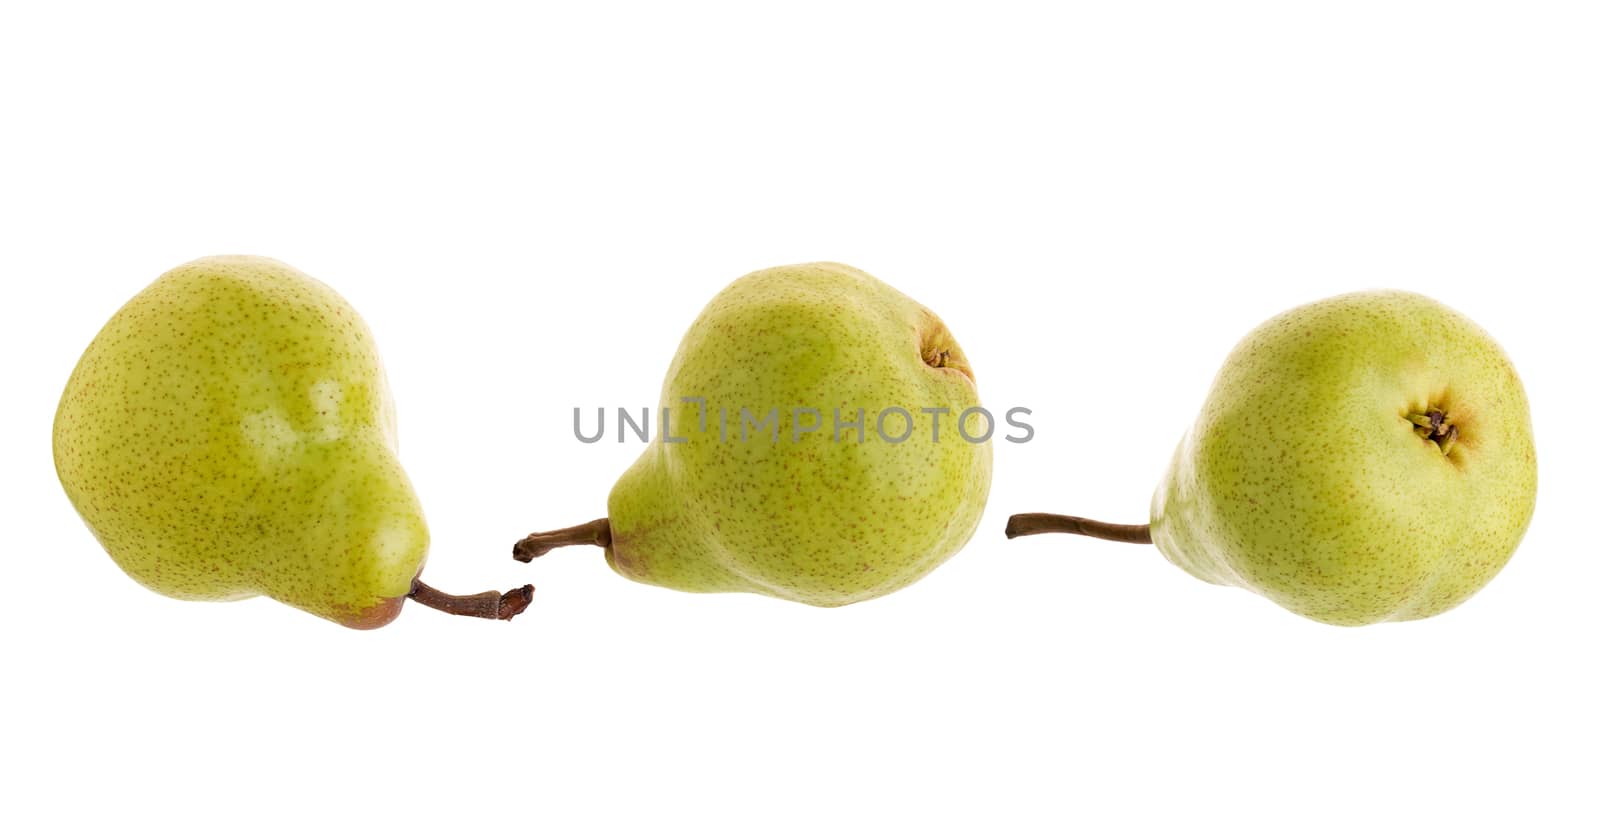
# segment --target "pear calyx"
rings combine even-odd
[[[530,605],[534,587],[528,584],[503,593],[493,590],[465,596],[452,595],[428,586],[419,579],[414,581],[408,597],[420,604],[453,615],[508,621],[520,614]]]
[[[1106,540],[1149,545],[1152,541],[1150,527],[1146,525],[1127,525],[1106,523],[1080,517],[1046,513],[1024,513],[1011,516],[1008,520],[1005,531],[1007,539],[1044,533],[1067,533],[1093,537]]]
[[[1459,437],[1459,426],[1453,422],[1449,413],[1437,408],[1431,407],[1425,412],[1407,414],[1407,418],[1414,426],[1419,437],[1433,441],[1439,448],[1442,455],[1449,456]]]
[[[947,325],[934,314],[924,310],[926,321],[919,332],[917,339],[919,354],[924,364],[931,368],[949,370],[961,373],[969,379],[975,379],[971,366]]]

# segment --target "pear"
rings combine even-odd
[[[1509,560],[1529,524],[1534,507],[1537,471],[1528,404],[1519,378],[1502,349],[1475,323],[1431,299],[1407,292],[1377,291],[1338,296],[1284,312],[1252,331],[1224,362],[1196,421],[1177,449],[1165,479],[1154,494],[1149,526],[1118,525],[1049,514],[1018,514],[1007,525],[1008,538],[1053,530],[1132,542],[1153,542],[1168,559],[1201,580],[1251,590],[1298,614],[1329,624],[1350,626],[1431,617],[1457,606],[1482,588]]]
[[[667,373],[660,399],[663,427],[610,492],[607,518],[563,530],[531,534],[515,546],[514,557],[526,561],[560,545],[601,544],[611,568],[628,579],[689,592],[749,592],[817,606],[841,606],[891,593],[921,578],[961,548],[976,529],[990,488],[992,420],[981,414],[971,365],[943,322],[930,310],[866,273],[834,262],[770,268],[737,279],[710,302],[684,336]]]
[[[103,547],[128,575],[154,591],[184,600],[225,601],[264,595],[351,628],[375,628],[393,620],[407,597],[452,613],[508,619],[527,606],[532,587],[468,596],[448,596],[418,581],[430,540],[420,503],[397,459],[395,413],[374,340],[355,310],[332,289],[278,261],[252,256],[218,256],[190,262],[161,276],[114,315],[84,352],[62,395],[54,423],[53,446],[57,473],[68,497]]]

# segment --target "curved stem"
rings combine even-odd
[[[500,620],[509,620],[521,613],[529,606],[534,589],[532,585],[527,585],[505,592],[489,591],[464,596],[447,594],[426,584],[419,580],[414,581],[409,598],[420,604],[454,615]]]
[[[1121,542],[1148,544],[1152,542],[1149,525],[1111,524],[1078,517],[1044,513],[1025,513],[1011,516],[1005,530],[1007,539],[1043,533],[1068,533]]]
[[[611,532],[608,518],[601,518],[583,524],[553,531],[532,533],[515,544],[512,554],[515,560],[526,562],[543,555],[554,548],[573,545],[593,545],[605,547],[611,544]]]

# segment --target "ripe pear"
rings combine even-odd
[[[1528,404],[1519,378],[1503,350],[1476,323],[1431,299],[1402,291],[1374,291],[1334,297],[1284,312],[1252,331],[1225,361],[1194,425],[1184,437],[1152,502],[1149,526],[1121,526],[1047,514],[1019,514],[1008,523],[1008,537],[1056,530],[1132,542],[1153,542],[1170,561],[1202,580],[1251,590],[1298,614],[1332,625],[1355,625],[1426,618],[1449,610],[1480,590],[1509,560],[1528,526],[1534,507],[1537,471]]]
[[[921,578],[961,548],[976,529],[990,488],[992,454],[970,363],[942,321],[931,311],[865,272],[833,262],[758,270],[733,282],[711,301],[686,333],[671,364],[660,396],[664,427],[610,492],[607,518],[559,531],[532,534],[517,544],[513,555],[524,562],[559,545],[602,544],[610,566],[627,579],[690,592],[751,592],[817,606],[843,606],[893,592]],[[956,425],[970,408],[963,435]]]
[[[419,501],[398,460],[394,408],[373,337],[353,308],[331,288],[279,261],[249,255],[199,259],[167,272],[116,312],[88,347],[66,385],[55,419],[53,439],[56,470],[68,497],[103,547],[128,575],[154,591],[184,600],[225,601],[264,595],[351,628],[374,628],[395,619],[407,596],[452,613],[508,619],[526,607],[532,587],[470,596],[447,596],[418,581],[430,538]]]

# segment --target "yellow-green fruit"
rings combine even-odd
[[[1529,409],[1519,378],[1501,348],[1478,326],[1432,299],[1404,292],[1368,292],[1340,296],[1290,310],[1264,323],[1244,339],[1226,360],[1192,429],[1183,440],[1152,503],[1150,536],[1166,557],[1204,581],[1244,587],[1314,620],[1341,625],[1424,618],[1448,610],[1481,589],[1509,560],[1532,518],[1537,479]]]
[[[962,413],[980,405],[969,361],[938,316],[863,271],[837,264],[821,263],[767,269],[737,279],[710,302],[685,335],[665,379],[660,404],[669,410],[671,440],[659,434],[609,494],[609,563],[632,580],[693,592],[753,592],[819,606],[839,606],[887,594],[916,581],[960,549],[972,535],[984,509],[991,478],[990,424],[979,413],[969,414],[964,437],[956,427]],[[752,428],[769,418],[773,427]]]
[[[54,455],[59,478],[73,504],[109,554],[134,580],[175,598],[221,601],[264,595],[351,627],[382,626],[397,615],[426,557],[429,539],[419,502],[397,460],[394,411],[373,338],[353,308],[332,289],[282,263],[261,257],[225,256],[196,260],[164,274],[116,313],[84,352],[61,397],[54,427]]]

